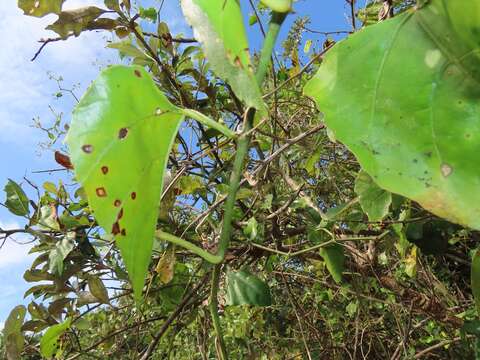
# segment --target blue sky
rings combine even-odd
[[[9,0],[3,4],[0,16],[0,31],[3,35],[2,48],[0,52],[0,149],[0,188],[4,186],[9,177],[20,183],[25,176],[40,186],[45,181],[57,182],[59,177],[58,173],[36,174],[31,171],[59,168],[53,160],[53,150],[43,150],[38,147],[38,143],[46,140],[45,135],[40,131],[31,127],[33,118],[38,117],[47,124],[55,120],[48,106],[53,107],[57,113],[62,113],[68,122],[74,102],[68,95],[58,99],[53,95],[58,91],[56,82],[49,80],[49,71],[64,78],[64,86],[68,88],[76,84],[81,84],[76,94],[80,96],[90,82],[97,76],[100,69],[109,64],[119,62],[115,51],[105,48],[106,40],[112,40],[111,34],[91,32],[82,34],[79,38],[72,38],[65,42],[57,42],[48,45],[36,61],[29,61],[38,48],[37,39],[56,36],[43,29],[57,17],[50,15],[40,19],[24,16],[16,6],[16,1]],[[27,255],[29,245],[20,245],[9,239],[0,251],[0,327],[12,308],[23,301],[23,292],[30,287],[23,279],[23,272],[31,265],[32,257]],[[299,0],[294,7],[298,15],[310,15],[312,22],[310,27],[318,31],[349,30],[348,9],[343,0]],[[190,36],[190,32],[183,20],[177,0],[166,0],[161,18],[168,23],[173,34],[183,32]],[[24,225],[21,219],[10,214],[0,206],[0,227],[4,229],[18,228]],[[67,0],[63,9],[92,5],[102,6],[103,1],[93,0]],[[261,42],[256,25],[248,31],[252,47],[257,49]],[[310,34],[312,40],[324,41],[324,36]],[[28,240],[25,236],[18,236],[14,239],[23,243]],[[150,0],[150,5],[159,5],[159,0]],[[242,0],[242,6],[247,10],[248,1]],[[285,36],[292,15],[282,35]],[[4,201],[3,193],[0,200]]]

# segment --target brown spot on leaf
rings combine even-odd
[[[116,235],[120,233],[120,227],[118,221],[116,222],[112,225],[112,231],[111,231],[113,235]]]
[[[444,177],[448,177],[453,172],[453,168],[449,165],[445,163],[441,165],[441,170],[442,174]]]
[[[142,76],[141,72],[137,69],[135,70],[134,71],[135,76],[139,77],[140,79]]]
[[[89,154],[93,152],[93,146],[89,144],[86,144],[82,146],[82,149],[85,153]]]
[[[106,191],[104,187],[100,187],[96,189],[96,193],[98,197],[106,197],[107,195]]]
[[[121,200],[117,199],[114,201],[114,206],[117,207],[119,207],[121,204]]]
[[[243,69],[244,68],[242,63],[239,57],[237,55],[234,60],[234,64],[241,69]]]
[[[122,236],[126,236],[126,229],[125,228],[121,230],[121,234]]]
[[[131,195],[131,199],[134,200],[135,200],[137,195],[136,196],[136,192],[132,192]]]
[[[120,139],[124,139],[128,134],[128,128],[121,128],[118,133],[118,138]]]
[[[107,174],[109,170],[110,169],[106,166],[102,166],[101,169],[101,170],[103,174]]]
[[[123,208],[119,211],[119,212],[117,216],[117,221],[121,219],[123,216],[124,211]]]

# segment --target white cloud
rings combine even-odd
[[[17,7],[15,1],[9,1],[2,5],[2,14],[0,18],[0,32],[5,40],[2,44],[0,55],[0,124],[0,142],[28,145],[32,145],[32,137],[37,137],[41,133],[30,128],[32,118],[36,115],[43,117],[49,117],[48,106],[52,101],[52,94],[55,90],[56,84],[48,79],[47,71],[51,71],[64,76],[68,83],[82,82],[85,86],[93,79],[98,71],[92,64],[97,60],[102,58],[106,61],[105,55],[114,55],[104,50],[104,35],[94,32],[89,32],[82,34],[77,38],[51,43],[46,46],[36,61],[30,61],[40,45],[37,41],[42,38],[57,37],[54,32],[43,30],[47,25],[55,21],[56,15],[49,15],[42,18],[27,17]],[[67,1],[65,8],[72,8],[89,5],[100,5],[102,1]]]

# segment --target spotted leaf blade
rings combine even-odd
[[[178,111],[159,90],[147,72],[139,67],[113,66],[103,71],[87,91],[73,112],[72,122],[68,135],[67,140],[77,179],[84,187],[91,207],[98,222],[107,232],[114,235],[127,269],[136,298],[140,298],[152,252],[153,240],[167,159],[183,116]]]
[[[430,211],[453,222],[480,229],[480,174],[477,166],[480,149],[480,38],[477,34],[480,21],[480,0],[472,0],[467,7],[463,2],[432,0],[421,8],[413,9],[380,24],[369,26],[339,43],[328,52],[318,72],[306,86],[304,92],[313,98],[325,116],[325,121],[337,139],[345,144],[356,156],[364,169],[381,188],[415,200]]]
[[[249,46],[243,21],[243,17],[238,0],[182,0],[181,4],[183,12],[188,22],[193,28],[196,37],[202,44],[205,54],[215,73],[229,83],[236,95],[250,107],[254,107],[261,112],[265,112],[266,108],[262,98],[261,92],[254,75],[250,59]]]

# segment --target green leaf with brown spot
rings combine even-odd
[[[480,13],[480,0],[470,0],[468,6],[459,1],[432,0],[419,9],[414,8],[390,20],[365,28],[335,45],[326,55],[317,74],[305,85],[305,94],[314,98],[327,124],[334,132],[337,139],[345,144],[355,154],[363,168],[380,187],[414,200],[430,211],[453,222],[480,229],[480,174],[476,165],[480,151],[480,40],[479,33]]]
[[[97,80],[93,83],[74,110],[71,126],[66,140],[69,148],[77,179],[85,189],[90,205],[99,224],[109,233],[114,235],[130,277],[136,298],[140,299],[152,251],[154,234],[167,159],[183,116],[179,111],[159,90],[147,72],[139,67],[113,66],[103,71]]]
[[[38,17],[42,17],[48,14],[53,13],[57,14],[61,12],[61,10],[64,0],[18,0],[18,7],[23,10],[25,15],[33,16]]]
[[[205,54],[215,73],[229,83],[236,95],[250,107],[253,107],[262,112],[266,112],[266,108],[262,98],[260,89],[255,79],[250,58],[249,47],[240,6],[238,0],[182,0],[181,3],[183,12],[187,20],[194,30],[195,38],[202,43]]]

